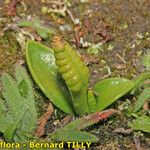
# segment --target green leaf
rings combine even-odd
[[[68,142],[68,141],[73,142],[90,142],[88,141],[93,142],[97,142],[98,140],[98,138],[92,134],[89,133],[84,131],[70,130],[58,130],[52,134],[50,138],[55,141],[59,141]]]
[[[79,118],[67,124],[63,129],[68,130],[81,130],[94,124],[99,122],[99,121],[107,118],[111,115],[118,112],[116,111],[118,110],[113,109],[109,109],[101,112],[98,112],[91,114],[87,116],[83,116],[82,118]]]
[[[107,78],[109,79],[105,79],[97,83],[94,87],[94,89],[98,96],[96,98],[97,102],[97,106],[96,110],[99,111],[103,110],[104,109],[120,98],[134,88],[134,83],[131,81],[127,79],[123,78]]]
[[[34,95],[32,84],[29,77],[26,72],[24,68],[20,66],[17,66],[15,71],[15,75],[17,82],[19,86],[19,91],[21,90],[24,94],[26,98],[24,100],[24,104],[27,104],[27,108],[28,106],[27,110],[28,108],[34,115],[37,115],[35,106]],[[33,119],[37,117],[38,116],[35,116]]]
[[[32,27],[33,25],[32,21],[19,21],[21,22],[17,23],[18,26],[23,27]]]
[[[24,114],[23,97],[21,97],[16,81],[14,81],[12,77],[7,74],[3,74],[2,79],[3,90],[2,93],[10,112],[12,115],[16,123],[19,123],[22,118]],[[22,109],[17,109],[20,108]]]
[[[140,110],[140,109],[144,104],[150,97],[150,87],[146,88],[145,88],[141,94],[140,94],[136,103],[135,104],[133,112],[136,112]]]
[[[150,52],[149,50],[145,56],[144,54],[143,60],[143,64],[146,68],[146,70],[150,70]]]
[[[34,99],[32,85],[26,72],[24,68],[20,66],[17,66],[16,69],[15,73],[17,81],[7,74],[3,74],[2,77],[2,92],[4,99],[5,100],[0,100],[0,109],[1,107],[0,114],[0,131],[4,134],[5,140],[9,141],[17,139],[18,136],[21,140],[22,138],[23,137],[27,137],[28,133],[32,134],[37,124],[37,112],[36,112]]]
[[[44,39],[47,39],[48,37],[48,32],[47,34],[46,30],[43,29],[45,28],[38,27],[40,28],[36,28],[36,31],[39,36]]]
[[[145,116],[142,116],[137,119],[133,121],[132,125],[134,130],[139,130],[150,133],[150,116],[149,116],[143,115]]]
[[[41,22],[39,18],[36,18],[36,19],[32,21],[32,22],[34,28],[38,28],[41,27]]]
[[[0,114],[0,132],[4,133],[7,128],[8,128],[8,126],[14,122],[13,119],[12,115],[6,114]]]
[[[144,72],[137,76],[138,77],[133,80],[134,84],[134,88],[136,88],[142,83],[146,80],[150,79],[150,71],[146,71],[148,72]]]
[[[5,130],[4,134],[4,138],[8,140],[6,141],[12,141],[14,135],[17,129],[16,127],[16,123],[9,123],[9,124]]]
[[[47,28],[43,26],[39,27],[38,27],[35,29],[37,33],[41,38],[46,39],[50,37],[50,35],[54,34],[55,30],[54,32],[54,29]]]
[[[58,72],[58,68],[55,63],[55,60],[54,55],[52,50],[34,41],[29,41],[27,44],[26,55],[27,63],[30,71],[35,81],[43,92],[51,101],[56,106],[63,111],[69,114],[74,115],[74,112],[72,107],[71,98],[68,90],[66,85],[62,79],[60,74]]]
[[[26,98],[28,94],[28,90],[27,83],[26,84],[25,80],[22,80],[19,84],[19,86],[18,84],[20,94],[25,98]]]
[[[82,118],[79,118],[71,122],[64,127],[57,130],[50,136],[51,139],[57,141],[78,141],[82,142],[89,141],[94,142],[98,141],[98,138],[95,136],[89,133],[81,131],[79,131],[96,123],[103,119],[105,119],[114,113],[116,113],[119,111],[112,109],[107,110],[102,112],[97,112],[87,116],[83,116]]]
[[[0,115],[2,115],[6,110],[4,103],[3,105],[3,101],[0,97]]]
[[[4,99],[3,101],[0,97],[0,132],[4,133],[6,129],[9,125],[10,124],[14,123],[13,122],[13,118],[12,115],[8,114],[7,111],[7,110],[4,104]]]
[[[25,111],[23,118],[23,119],[20,124],[21,124],[20,131],[24,132],[24,131],[28,133],[32,132],[35,128],[37,123],[37,114],[35,104],[32,84],[24,68],[20,66],[17,66],[16,69],[15,74],[17,82],[19,86],[19,91],[22,91],[21,94],[24,98],[23,103],[24,103]]]
[[[38,18],[32,21],[20,21],[17,25],[21,27],[30,27],[34,29],[41,38],[46,39],[52,34],[54,33],[54,30],[50,28],[48,28],[42,25],[40,20]]]
[[[87,95],[87,99],[90,112],[91,113],[95,112],[96,107],[97,103],[96,105],[96,99],[93,91],[92,90],[88,90]]]

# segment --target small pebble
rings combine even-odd
[[[58,119],[53,122],[54,126],[58,125],[60,122]]]

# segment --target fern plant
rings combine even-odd
[[[6,73],[3,74],[1,78],[2,84],[2,95],[3,99],[0,99],[0,132],[2,132],[6,141],[24,141],[31,137],[34,130],[37,124],[37,113],[36,111],[34,98],[32,85],[30,80],[24,68],[20,66],[17,66],[15,70],[15,79],[14,79],[9,75]]]

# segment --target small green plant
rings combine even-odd
[[[24,68],[20,66],[17,66],[15,72],[15,79],[14,79],[9,75],[5,73],[4,73],[1,78],[2,84],[2,95],[3,99],[0,99],[0,132],[3,133],[4,137],[6,141],[25,141],[32,137],[37,124],[37,115],[33,93],[32,85],[30,80]]]
[[[143,115],[143,116],[136,118],[138,119],[133,120],[132,124],[132,128],[135,130],[139,130],[150,133],[150,117],[146,115]]]
[[[91,54],[97,55],[99,52],[99,51],[103,49],[103,43],[97,43],[99,44],[94,44],[90,46],[87,50],[88,53]]]
[[[73,48],[66,42],[62,40],[60,36],[54,36],[53,41],[53,45],[54,45],[52,49],[46,47],[34,41],[30,41],[27,43],[26,54],[27,63],[30,71],[34,79],[41,89],[45,94],[52,102],[55,105],[63,111],[69,114],[73,115],[77,114],[78,115],[82,115],[100,111],[104,110],[104,109],[124,95],[136,87],[142,82],[150,77],[150,72],[143,73],[138,77],[132,81],[124,78],[111,78],[105,79],[101,81],[94,85],[93,90],[89,90],[88,85],[89,75],[89,71],[86,65],[82,61]]]
[[[29,27],[33,28],[36,32],[41,38],[45,39],[49,38],[53,33],[54,35],[54,30],[50,28],[48,28],[42,25],[40,20],[38,19],[34,19],[36,20],[28,21],[29,20],[24,21],[20,21],[18,24],[18,26],[23,27]]]
[[[143,111],[142,113],[141,109],[146,102],[147,101],[150,99],[150,86],[148,83],[147,85],[143,83],[143,84],[140,85],[140,88],[142,85],[142,92],[140,89],[140,93],[136,102],[133,109],[133,115],[136,116],[136,119],[133,120],[132,125],[131,125],[134,130],[140,130],[146,132],[150,132],[150,116],[147,115],[145,110],[143,115]],[[150,51],[149,53],[148,51],[146,55],[144,55],[143,60],[143,65],[147,71],[150,71]]]
[[[33,133],[37,125],[37,113],[36,111],[34,98],[32,85],[30,80],[24,68],[20,66],[17,66],[15,70],[15,79],[14,79],[9,75],[5,73],[6,74],[3,74],[1,78],[2,82],[2,94],[3,100],[1,97],[0,100],[0,133],[3,133],[4,139],[8,142],[13,142],[13,141],[17,142],[26,143],[30,140],[33,139],[38,141],[42,140],[38,138],[33,135]],[[94,142],[98,141],[98,138],[92,134],[89,133],[84,131],[78,131],[99,121],[101,117],[104,113],[102,114],[93,114],[97,116],[97,120],[93,119],[92,120],[92,115],[82,118],[73,121],[66,126],[61,128],[57,130],[48,137],[48,140],[53,141],[89,141]],[[105,116],[109,115],[114,113],[114,111],[110,110],[109,112],[107,111]],[[79,127],[80,122],[83,126],[79,128]]]
[[[139,96],[134,108],[134,113],[140,110],[140,109],[144,104],[148,99],[149,101],[150,95],[150,85],[148,84],[146,85],[144,84],[140,85],[144,88]],[[143,65],[145,68],[145,70],[150,71],[150,52],[146,52],[148,53],[145,55],[144,54],[143,61]]]

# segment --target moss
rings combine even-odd
[[[10,30],[6,30],[8,31],[5,31],[4,36],[3,35],[0,39],[0,46],[1,44],[3,48],[7,51],[11,53],[17,53],[20,49],[19,43],[17,42],[15,32]]]
[[[35,87],[34,91],[34,95],[35,99],[36,107],[38,115],[38,119],[39,118],[43,115],[46,110],[47,106],[49,102],[49,101],[46,97],[40,90],[38,87]]]
[[[0,72],[6,71],[7,72],[11,71],[12,69],[13,71],[13,67],[12,67],[21,56],[20,52],[20,48],[18,43],[15,38],[15,32],[11,31],[5,31],[4,35],[1,37],[0,38]]]

